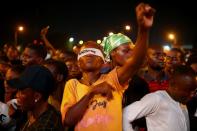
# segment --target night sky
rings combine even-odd
[[[86,0],[79,0],[81,1],[71,0],[73,1],[66,0],[59,2],[56,0],[51,1],[53,2],[46,2],[32,1],[31,0],[24,2],[8,2],[0,4],[0,41],[1,45],[14,39],[14,31],[17,25],[25,25],[25,31],[19,34],[19,39],[25,43],[31,42],[35,39],[39,39],[40,38],[39,34],[41,29],[42,28],[48,25],[50,26],[48,37],[50,41],[56,45],[61,45],[65,40],[71,36],[75,37],[77,41],[81,39],[85,40],[94,40],[101,39],[105,36],[111,31],[116,33],[123,31],[124,25],[128,24],[132,26],[133,31],[125,33],[128,35],[135,41],[136,39],[136,33],[137,29],[135,15],[135,6],[141,1],[135,0],[121,0],[117,1],[107,0],[95,0],[91,2]],[[152,43],[164,43],[169,42],[166,36],[168,32],[172,32],[176,33],[179,43],[184,44],[197,44],[197,32],[196,34],[197,26],[196,9],[194,2],[191,0],[184,1],[156,0],[146,0],[145,2],[150,4],[157,10],[155,16],[154,25],[151,30],[150,41]]]

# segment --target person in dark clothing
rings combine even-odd
[[[61,120],[61,114],[52,106],[47,101],[50,94],[54,91],[55,87],[55,81],[53,76],[49,70],[46,67],[38,65],[34,65],[26,68],[25,70],[19,78],[14,79],[7,81],[8,85],[10,85],[10,86],[18,89],[17,96],[16,94],[18,108],[22,110],[27,112],[27,120],[25,121],[24,122],[20,128],[21,131],[48,131],[62,131],[63,129],[62,123]]]
[[[132,79],[129,83],[129,85],[128,89],[124,92],[123,103],[123,108],[129,105],[134,102],[139,100],[144,96],[149,93],[149,89],[148,84],[146,81],[137,75],[134,75]],[[144,117],[139,119],[138,119],[133,122],[132,123],[133,128],[137,127],[138,128],[141,130],[142,129],[146,129],[146,121]]]

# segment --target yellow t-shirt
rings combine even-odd
[[[122,96],[126,86],[122,87],[119,83],[117,76],[116,67],[115,69],[108,73],[109,74],[101,75],[101,77],[92,85],[96,85],[105,81],[106,81],[116,90],[114,91],[113,92],[113,99],[109,101],[104,97],[100,95],[95,96],[90,100],[88,108],[85,113],[82,119],[75,127],[75,131],[122,131]],[[73,106],[75,104],[85,95],[89,92],[90,89],[91,88],[79,82],[75,79],[71,79],[66,83],[63,96],[61,107],[61,111],[63,119],[64,120],[65,115],[69,107]]]

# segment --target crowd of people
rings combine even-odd
[[[197,113],[197,53],[194,49],[188,56],[182,49],[177,48],[173,48],[169,51],[165,52],[160,44],[149,44],[149,33],[153,24],[155,9],[148,4],[140,3],[136,8],[136,16],[138,27],[138,32],[135,44],[128,36],[120,33],[111,35],[104,39],[100,45],[93,41],[87,41],[84,44],[73,49],[73,52],[68,52],[64,50],[55,49],[53,44],[47,39],[48,27],[41,29],[41,37],[44,44],[28,44],[21,53],[13,44],[5,44],[0,54],[0,130],[15,131],[77,131],[133,131],[131,130],[140,131],[197,131]]]

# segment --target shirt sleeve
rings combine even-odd
[[[123,93],[125,90],[126,89],[128,88],[128,83],[125,83],[125,85],[121,85],[119,82],[117,72],[117,68],[116,66],[113,70],[106,75],[107,79],[106,79],[108,83],[112,85],[113,88],[119,92]]]
[[[124,108],[123,113],[123,130],[125,131],[129,131],[133,130],[132,125],[130,123],[137,119],[144,117],[145,117],[152,114],[153,113],[158,109],[159,103],[159,98],[156,94],[152,93],[145,95],[140,101],[137,101]]]
[[[72,106],[77,102],[75,94],[76,90],[75,90],[76,88],[74,82],[75,84],[75,80],[73,79],[72,79],[68,81],[65,86],[62,100],[61,107],[62,121],[64,121],[66,113],[71,106]]]

